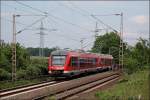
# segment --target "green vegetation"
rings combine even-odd
[[[120,38],[117,34],[116,36],[117,33],[111,32],[109,33],[104,34],[106,35],[97,36],[96,40],[95,41],[94,45],[92,49],[92,52],[98,53],[109,54],[113,55],[114,59],[115,57],[115,62],[118,63],[118,59],[119,55],[118,56],[119,52],[119,48]]]
[[[140,38],[139,38],[138,42],[134,45],[136,46],[130,46],[126,44],[128,43],[124,43],[124,72],[125,76],[123,76],[123,78],[118,84],[111,88],[105,91],[98,92],[96,95],[96,97],[101,99],[102,100],[149,100],[148,97],[150,92],[148,90],[150,89],[148,88],[149,82],[148,75],[150,67],[150,44],[147,40]],[[106,35],[98,36],[97,38],[92,49],[92,52],[108,54],[108,53],[113,55],[116,64],[117,62],[118,64],[119,57],[118,59],[119,49],[119,42],[120,38],[118,37],[116,33],[111,32],[109,33],[104,34]],[[140,98],[142,99],[139,99]]]
[[[124,71],[129,74],[131,74],[135,72],[139,69],[144,69],[140,66],[150,66],[150,47],[149,49],[150,44],[147,40],[140,38],[139,39],[135,46],[130,46],[126,43],[123,43],[124,49]],[[97,37],[93,47],[92,48],[91,52],[107,54],[109,54],[113,55],[115,63],[117,64],[119,59],[119,55],[118,57],[119,51],[119,41],[120,39],[118,35],[116,34],[118,33],[111,32],[109,33],[107,33],[103,35]]]
[[[11,80],[11,72],[12,52],[11,45],[7,43],[3,43],[0,47],[0,87],[9,87],[18,85],[23,84],[33,83],[35,83],[28,79],[33,79],[43,75],[47,75],[48,73],[47,69],[48,63],[48,57],[52,51],[57,49],[58,47],[53,48],[49,49],[50,48],[44,48],[44,52],[45,57],[37,57],[37,56],[39,53],[39,48],[26,48],[17,43],[16,48],[17,48],[16,52],[17,56],[17,66],[16,71],[17,77],[17,81],[13,83],[14,82],[7,81],[10,80]],[[139,39],[135,46],[130,46],[126,43],[122,43],[124,44],[124,72],[127,74],[131,74],[131,75],[135,73],[139,70],[143,70],[146,68],[142,66],[146,66],[150,67],[150,47],[149,49],[150,44],[147,40],[140,38]],[[119,56],[118,58],[119,50],[119,44],[120,38],[116,33],[112,32],[110,32],[96,38],[94,45],[91,50],[91,52],[100,53],[109,54],[113,55],[115,63],[115,64],[119,64],[118,63]],[[5,84],[7,86],[4,86],[4,82]],[[13,84],[11,85],[10,85],[11,83]]]
[[[149,78],[148,80],[149,75],[149,71],[147,70],[141,70],[143,71],[138,71],[130,75],[127,75],[127,73],[124,77],[123,75],[123,78],[118,82],[119,83],[110,88],[106,90],[98,92],[97,94],[96,92],[96,96],[98,99],[105,100],[149,100]]]
[[[44,57],[30,56],[29,51],[18,43],[17,42],[16,48],[17,50],[16,54],[17,58],[16,71],[17,80],[14,82],[11,81],[12,64],[11,66],[12,58],[11,60],[12,56],[11,45],[6,43],[3,43],[0,47],[0,89],[2,89],[14,87],[21,85],[33,84],[34,83],[40,82],[45,80],[49,80],[49,77],[45,77],[45,75],[48,75],[47,66],[48,68],[48,57]],[[51,50],[53,50],[52,48]],[[47,56],[49,56],[48,54]]]
[[[28,53],[29,51],[30,56],[39,56],[39,48],[34,48],[31,47],[27,48]],[[57,47],[53,47],[55,48],[43,48],[45,58],[46,57],[48,57],[52,51],[56,50],[57,49],[59,48]]]
[[[48,57],[30,57],[30,56],[26,48],[25,48],[18,43],[17,44],[16,46],[17,52],[16,51],[17,57],[17,71],[16,69],[17,80],[22,79],[29,79],[33,77],[37,77],[41,75],[46,75],[48,74],[47,70],[48,62]],[[11,45],[9,44],[3,43],[3,44],[0,48],[0,77],[0,81],[9,80],[11,80],[11,72],[12,68],[11,65],[12,59],[11,61],[12,56]]]

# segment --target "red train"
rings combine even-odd
[[[99,54],[94,53],[80,52],[75,51],[61,50],[57,50],[52,52],[48,62],[49,62],[48,71],[49,69],[49,74],[56,75],[75,75],[87,72],[95,71],[100,70],[106,69],[110,69],[112,68],[112,64],[113,58],[111,55]]]

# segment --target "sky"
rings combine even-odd
[[[135,45],[139,37],[146,39],[148,39],[149,35],[149,1],[18,1],[20,2],[12,1],[1,1],[1,38],[6,42],[12,42],[12,26],[13,14],[18,14],[22,16],[16,18],[16,32],[23,30],[20,34],[17,34],[17,42],[26,47],[39,47],[40,39],[39,32],[40,32],[39,28],[42,20],[43,25],[47,30],[44,31],[45,35],[44,36],[44,47],[50,48],[55,47],[77,49],[81,49],[81,39],[83,39],[83,44],[84,50],[90,50],[93,45],[94,41],[94,37],[95,33],[94,33],[96,22],[98,22],[98,29],[103,29],[97,35],[101,35],[105,34],[107,27],[92,17],[91,15],[95,16],[106,24],[110,26],[114,29],[118,31],[120,30],[120,22],[121,16],[116,16],[113,14],[119,14],[123,11],[123,40],[130,45]],[[47,16],[43,16],[44,12],[48,13]],[[35,22],[40,19],[43,19],[36,23]],[[110,28],[108,31],[112,31]]]

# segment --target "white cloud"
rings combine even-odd
[[[141,25],[148,23],[148,16],[140,15],[139,16],[135,16],[131,19],[136,23],[139,24],[143,24]]]

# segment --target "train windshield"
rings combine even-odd
[[[58,55],[60,56],[52,56],[52,65],[55,66],[63,66],[65,63],[66,56],[62,56]]]

